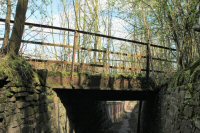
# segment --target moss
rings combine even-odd
[[[48,74],[48,76],[54,77],[61,76],[67,78],[71,76],[71,73],[70,72],[62,71],[55,71],[57,72],[53,71],[49,71]],[[74,77],[78,77],[79,73],[75,72],[73,74]]]
[[[139,77],[144,77],[140,74],[135,74],[129,73],[127,74],[124,73],[120,74],[111,74],[107,76],[109,77],[110,76],[112,78],[118,79],[122,78],[129,79],[137,79]]]
[[[200,67],[200,59],[197,60],[197,61],[192,64],[189,68],[191,71],[192,74],[194,72],[196,68]]]
[[[193,74],[192,72],[190,82],[198,82],[200,79],[200,64],[195,70],[194,68]]]
[[[187,84],[187,88],[189,91],[192,96],[193,94],[193,88],[194,88],[192,83],[188,83],[190,84]]]
[[[29,83],[33,83],[34,72],[33,71],[32,67],[24,58],[20,57],[5,56],[5,57],[0,59],[1,64],[0,65],[0,80],[3,77],[7,77],[8,80],[14,84],[20,86],[28,86],[32,85]]]
[[[200,60],[198,60],[189,67],[185,69],[177,71],[175,74],[176,75],[173,75],[172,79],[169,84],[170,87],[175,87],[189,84],[199,82],[200,76]],[[188,88],[190,88],[189,86]]]
[[[7,90],[5,95],[8,97],[12,97],[14,94],[9,91],[8,92]]]

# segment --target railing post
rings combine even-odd
[[[74,68],[75,64],[74,66],[76,58],[76,49],[78,42],[78,32],[75,32],[74,35],[74,39],[73,52],[72,58],[71,71],[71,78],[70,76],[71,80],[72,82],[73,80],[73,76]]]
[[[139,101],[139,108],[138,115],[137,128],[137,133],[140,133],[141,131],[141,119],[142,107],[143,101]]]
[[[150,48],[149,44],[150,46],[149,42],[146,46],[147,46],[146,49],[146,77],[147,83],[149,81],[150,69]]]
[[[110,58],[109,57],[110,52],[109,52],[108,48],[104,48],[105,52],[102,54],[104,54],[103,57],[103,67],[104,67],[103,69],[104,73],[107,73],[105,74],[109,73],[110,66],[109,65]]]

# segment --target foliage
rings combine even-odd
[[[118,74],[119,73],[115,74],[112,74],[108,76],[112,77],[116,79],[120,78],[131,79],[143,78],[146,76],[140,73],[136,74],[132,73],[126,73],[128,74],[124,73]]]
[[[126,28],[130,30],[136,39],[141,38],[145,41],[145,40],[149,39],[149,41],[153,43],[158,44],[169,47],[176,48],[177,52],[170,55],[169,53],[172,53],[172,51],[164,52],[159,49],[153,51],[158,55],[163,56],[164,58],[168,57],[168,59],[172,58],[173,59],[177,59],[178,64],[181,69],[189,66],[193,62],[200,57],[199,33],[195,32],[192,28],[197,24],[199,24],[199,11],[200,2],[196,0],[184,0],[180,1],[174,0],[128,0],[123,1],[115,0],[119,2],[117,9],[121,11],[118,15],[121,19],[129,23],[129,27]],[[150,30],[150,36],[147,36],[147,31]],[[154,64],[154,67],[158,65],[160,64]]]
[[[7,78],[7,80],[8,80],[14,84],[21,86],[30,86],[33,80],[34,74],[33,70],[30,64],[24,59],[20,57],[6,56],[5,57],[0,59],[1,62],[0,67],[0,79],[3,78]]]
[[[71,75],[71,73],[66,71],[49,71],[48,74],[48,76],[54,77],[59,76],[66,77],[64,78],[69,78]],[[73,75],[73,76],[77,77],[79,73],[74,72]]]
[[[170,84],[170,87],[175,87],[188,84],[190,83],[194,83],[199,82],[200,78],[200,59],[198,60],[189,67],[185,69],[181,70],[180,70],[174,75],[169,84]]]

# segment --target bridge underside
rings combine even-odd
[[[76,99],[76,101],[83,101],[81,100],[88,101],[92,100],[97,101],[116,101],[133,100],[148,100],[153,99],[156,93],[155,91],[132,91],[114,90],[90,90],[72,89],[54,89],[54,90],[60,98],[61,99],[66,99],[71,100]]]

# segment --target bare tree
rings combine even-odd
[[[21,45],[22,37],[24,30],[25,21],[27,8],[28,6],[28,0],[18,0],[16,8],[16,12],[15,16],[14,23],[11,36],[10,39],[10,41],[8,41],[9,34],[9,30],[5,32],[5,36],[4,43],[5,54],[7,54],[14,55],[14,56],[19,54],[19,50]],[[10,18],[10,14],[9,13],[11,12],[10,5],[10,0],[7,1],[9,2],[7,2],[9,6],[7,10],[7,16],[6,18]],[[10,21],[10,19],[7,19],[6,25],[9,26],[9,23],[7,24],[8,21]],[[6,30],[9,28],[7,26]]]
[[[7,50],[8,49],[4,49],[7,47],[9,41],[10,27],[11,12],[11,1],[9,0],[7,0],[7,11],[6,15],[5,28],[5,32],[4,36],[3,45],[2,49],[5,54]]]

